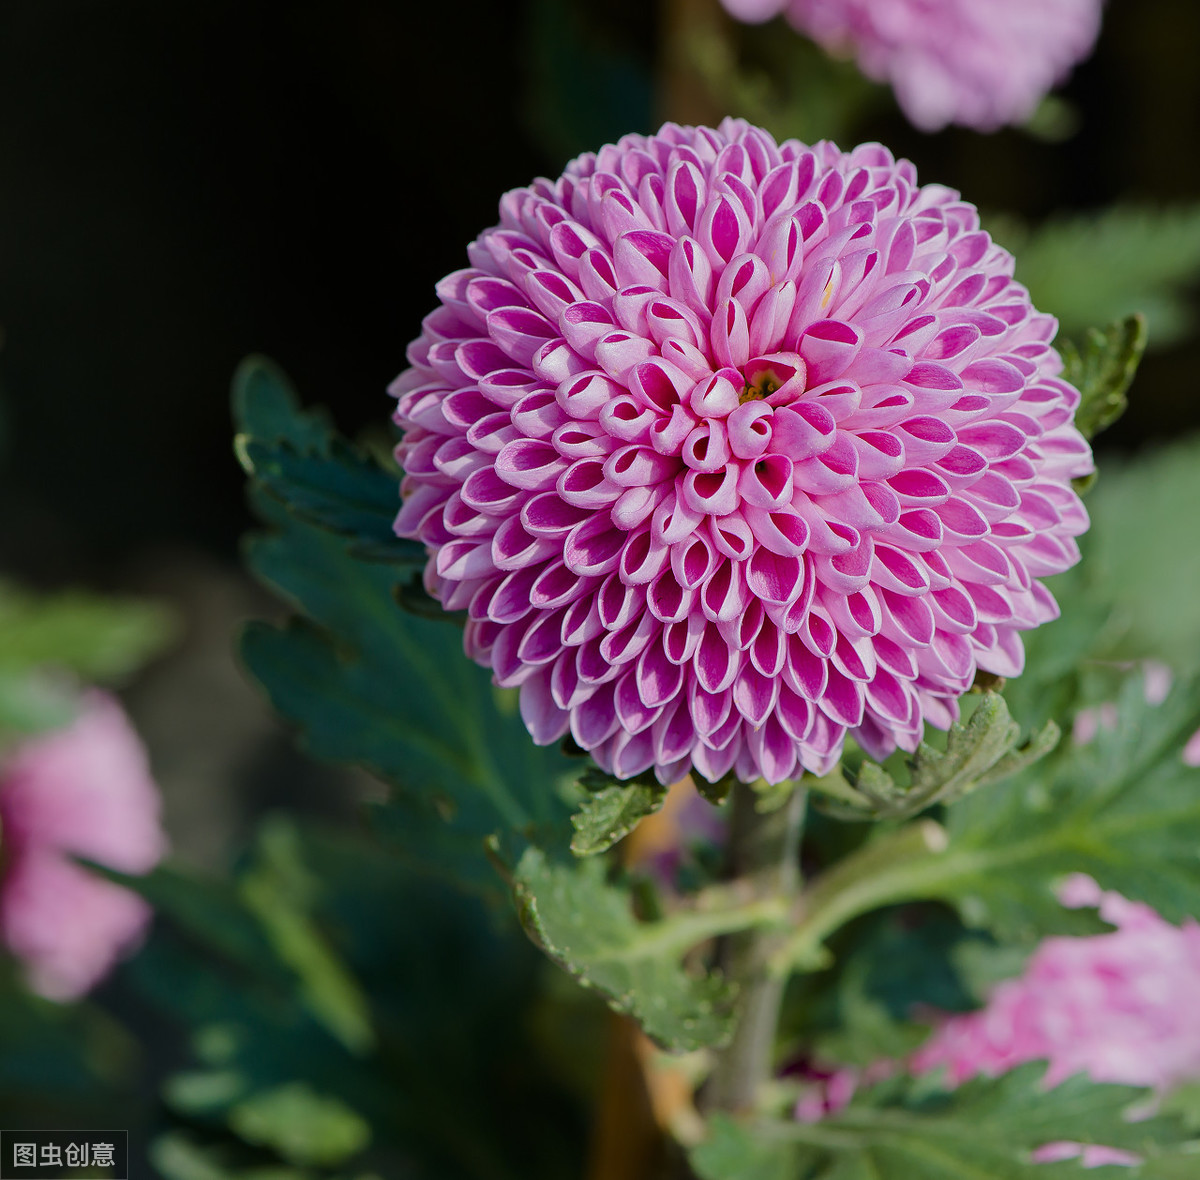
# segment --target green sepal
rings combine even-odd
[[[982,786],[998,782],[1031,765],[1055,748],[1061,736],[1058,727],[1051,721],[1020,744],[1020,729],[1011,717],[1003,697],[990,691],[979,694],[974,708],[965,722],[955,722],[949,730],[944,751],[923,742],[914,756],[903,763],[907,772],[899,782],[890,770],[866,759],[853,771],[838,769],[812,782],[813,789],[822,794],[821,808],[845,819],[901,819],[910,817],[936,804],[951,804]]]
[[[1068,339],[1061,339],[1055,343],[1064,360],[1063,378],[1080,390],[1081,400],[1075,414],[1075,424],[1085,438],[1090,439],[1113,424],[1128,409],[1127,393],[1147,345],[1146,319],[1136,313],[1114,323],[1105,329],[1089,329],[1081,347]]]

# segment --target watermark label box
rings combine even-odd
[[[0,1180],[128,1180],[128,1132],[124,1130],[17,1130],[1,1129],[0,1134]]]

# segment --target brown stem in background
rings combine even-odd
[[[644,1072],[635,1048],[635,1039],[641,1033],[629,1018],[612,1014],[604,1076],[592,1132],[587,1180],[649,1180],[661,1171],[665,1145],[662,1132],[655,1119]]]

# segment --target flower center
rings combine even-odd
[[[804,362],[798,355],[790,353],[776,353],[751,359],[742,369],[743,387],[739,397],[739,403],[772,399],[771,405],[785,404],[795,400],[805,391],[806,369]]]
[[[748,380],[738,400],[742,405],[748,401],[765,399],[777,391],[783,383],[774,374],[768,371],[763,371],[752,381]]]

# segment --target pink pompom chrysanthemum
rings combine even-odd
[[[465,650],[506,686],[519,686],[523,718],[541,745],[570,734],[604,769],[624,778],[652,768],[663,783],[687,773],[776,781],[835,765],[848,733],[875,757],[917,746],[925,720],[945,728],[978,669],[1009,676],[1022,670],[1021,631],[1056,616],[1054,599],[1036,579],[1074,564],[1087,518],[1070,480],[1091,470],[1090,448],[1072,425],[1079,394],[1061,379],[1052,318],[1037,312],[1012,276],[1013,259],[980,229],[976,210],[948,188],[918,185],[914,168],[882,147],[785,144],[738,120],[714,130],[667,125],[654,137],[629,136],[501,200],[501,222],[469,246],[470,268],[449,275],[396,383],[404,501],[395,528],[429,547],[425,586],[448,609],[467,609]]]
[[[952,122],[987,131],[1028,118],[1046,93],[1092,50],[1100,26],[1101,0],[818,0],[722,0],[729,13],[745,21],[763,21],[779,15],[831,52],[852,54],[867,77],[892,85],[903,111],[917,128],[934,131]]]
[[[159,823],[160,799],[142,745],[118,703],[96,690],[85,696],[79,716],[65,729],[27,740],[0,764],[0,939],[23,962],[32,988],[49,999],[74,999],[89,990],[142,935],[151,910],[141,898],[73,862],[79,856],[122,872],[140,874],[149,871],[165,853],[165,839]]]

